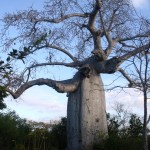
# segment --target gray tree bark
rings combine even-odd
[[[84,78],[78,88],[75,92],[69,94],[67,112],[67,127],[68,141],[68,145],[67,150],[92,150],[93,144],[99,142],[100,138],[104,138],[104,136],[107,136],[107,127],[106,114],[105,97],[103,85],[103,83],[100,76],[94,72],[88,77],[90,78]]]

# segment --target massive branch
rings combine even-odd
[[[134,82],[129,76],[122,68],[118,68],[118,70],[124,77],[125,78],[127,79],[129,83],[128,86],[128,87],[132,87],[134,83]]]
[[[125,54],[119,58],[121,60],[120,63],[121,64],[126,60],[137,54],[141,52],[149,49],[150,47],[150,42],[147,44],[142,46],[135,49],[131,51],[126,54]]]
[[[27,68],[28,69],[35,68],[36,67],[49,66],[63,66],[73,68],[79,67],[81,65],[80,62],[73,62],[69,63],[61,62],[44,62],[46,63],[42,63],[34,64]]]
[[[95,71],[96,69],[98,73],[109,73],[109,74],[113,73],[117,71],[119,71],[126,77],[124,73],[123,74],[122,70],[118,69],[121,64],[125,61],[133,56],[134,56],[139,53],[143,51],[148,50],[150,47],[150,43],[147,44],[142,46],[135,49],[134,50],[127,53],[120,57],[114,57],[108,60],[102,61],[102,62],[100,61],[96,62],[94,68],[95,66]],[[130,82],[129,78],[127,76],[128,81]]]
[[[96,17],[102,4],[101,3],[99,0],[96,0],[96,3],[91,13],[89,13],[89,18],[88,25],[85,25],[85,27],[89,30],[93,37],[94,47],[94,51],[91,52],[96,55],[101,59],[99,60],[105,60],[105,54],[103,50],[102,49],[101,42],[101,38],[100,38],[102,33],[104,32],[101,30],[96,29],[95,24]]]
[[[13,91],[9,88],[6,89],[8,93],[9,92],[13,97],[14,99],[15,97],[15,99],[19,97],[23,92],[29,88],[33,87],[33,86],[37,85],[41,86],[42,85],[46,85],[53,88],[54,89],[58,92],[60,93],[69,92],[74,92],[77,88],[79,84],[81,79],[79,74],[76,74],[74,77],[74,78],[62,81],[57,81],[50,79],[44,79],[42,78],[30,81],[26,83],[25,83],[18,88],[15,92]]]

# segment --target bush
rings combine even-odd
[[[142,142],[143,142],[142,132],[143,130],[143,125],[141,119],[135,114],[130,114],[129,123],[128,121],[128,126],[121,128],[119,123],[120,121],[121,120],[117,120],[116,117],[112,116],[111,118],[110,114],[107,114],[108,125],[108,129],[109,137],[105,140],[101,141],[96,145],[94,145],[94,150],[142,150],[143,146]],[[150,141],[149,139],[149,143],[150,145]]]

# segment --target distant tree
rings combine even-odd
[[[120,123],[119,125],[119,120],[116,120],[118,119],[114,116],[112,117],[108,112],[107,116],[108,128],[108,132],[109,134],[113,134],[118,135],[119,131]]]
[[[131,114],[131,117],[129,121],[128,134],[131,136],[138,137],[136,136],[141,136],[143,133],[143,124],[140,118],[141,117],[139,117],[135,114]]]
[[[32,128],[32,130],[28,136],[28,141],[27,139],[26,144],[28,148],[29,149],[34,149],[43,150],[52,149],[61,150],[65,150],[65,149],[67,145],[67,130],[66,132],[67,126],[67,120],[64,116],[64,118],[61,118],[61,120],[54,124],[41,122],[29,121],[29,123]]]
[[[114,106],[113,104],[112,108],[115,112],[114,113],[114,117],[117,119],[119,124],[122,129],[125,128],[126,128],[127,125],[130,118],[131,113],[130,110],[130,109],[120,102],[114,102]]]
[[[133,8],[130,0],[88,0],[84,1],[78,0],[50,0],[45,2],[44,9],[40,11],[31,8],[27,10],[14,13],[7,13],[3,19],[4,27],[2,37],[3,44],[9,53],[8,59],[13,58],[21,60],[22,64],[16,62],[17,70],[12,74],[10,82],[7,83],[7,90],[14,98],[18,98],[24,91],[36,85],[46,85],[53,88],[58,92],[64,93],[68,93],[67,124],[68,150],[73,150],[92,149],[93,142],[98,142],[99,138],[99,133],[102,132],[107,135],[108,133],[106,114],[104,89],[102,80],[100,76],[102,74],[112,74],[118,71],[126,77],[130,83],[129,86],[133,85],[132,84],[122,68],[121,69],[123,63],[140,52],[147,50],[150,46],[149,36],[150,36],[148,23],[143,21],[140,17],[138,17]],[[47,69],[52,66],[62,66],[76,70],[76,72],[72,78],[67,80],[57,81],[50,78],[50,74],[47,75],[47,79],[40,77],[39,71],[46,67]],[[7,33],[13,29],[14,37],[13,37]],[[142,46],[139,42],[141,40],[146,42]]]

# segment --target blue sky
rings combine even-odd
[[[36,86],[32,88],[23,93],[23,95],[15,101],[10,95],[5,101],[6,102],[8,107],[12,110],[14,110],[18,113],[20,117],[30,119],[28,120],[43,121],[47,122],[50,120],[56,120],[63,116],[66,116],[67,100],[66,94],[58,94],[57,92],[50,88],[45,86],[39,87]],[[129,89],[125,91],[123,91],[117,90],[112,92],[108,92],[106,93],[106,97],[107,111],[110,112],[112,111],[112,107],[116,101],[118,101],[122,103],[127,107],[133,112],[138,113],[142,115],[143,107],[143,105],[142,96],[138,93],[133,90]],[[0,14],[1,18],[5,13],[9,12],[13,12],[17,10],[20,10],[28,8],[31,6],[40,9],[43,2],[43,0],[25,0],[27,1],[20,0],[16,0],[12,1],[10,0],[6,0],[1,2],[1,7]],[[133,0],[133,3],[137,10],[146,16],[148,16],[150,11],[150,1],[148,0]],[[112,76],[108,76],[104,78],[104,82],[106,83],[106,79],[109,84],[113,80]],[[148,102],[148,108],[150,108],[150,104]],[[63,74],[65,75],[65,71]]]

